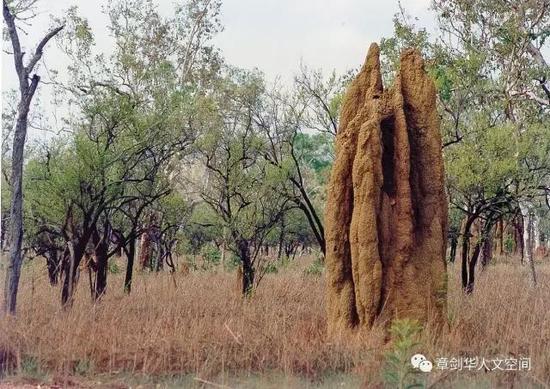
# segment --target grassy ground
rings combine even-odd
[[[378,327],[368,334],[359,334],[338,344],[326,341],[323,276],[314,272],[305,272],[305,261],[298,262],[265,277],[255,295],[244,301],[237,292],[235,273],[207,271],[184,274],[137,274],[132,294],[123,294],[123,274],[109,274],[109,291],[99,305],[90,301],[86,274],[82,275],[75,303],[71,311],[64,311],[59,307],[60,289],[49,286],[42,264],[37,262],[24,268],[17,318],[0,318],[0,363],[12,365],[11,373],[0,385],[42,384],[89,387],[238,387],[242,388],[317,387],[381,387],[388,378],[382,373],[388,361],[385,353],[394,351],[394,345],[384,344],[384,331]],[[473,296],[464,296],[460,290],[458,264],[449,267],[449,328],[438,336],[428,325],[421,333],[420,344],[405,352],[406,358],[419,351],[434,361],[437,357],[531,358],[531,371],[464,371],[436,370],[420,377],[426,387],[549,387],[550,380],[550,264],[538,262],[539,287],[531,288],[527,266],[520,266],[516,260],[500,260],[479,275]]]

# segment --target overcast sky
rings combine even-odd
[[[342,72],[360,65],[371,42],[379,42],[382,37],[392,35],[392,19],[398,8],[398,0],[223,0],[221,20],[225,30],[216,37],[215,43],[221,50],[228,63],[245,68],[258,67],[271,80],[279,75],[284,80],[290,80],[302,61],[310,67],[323,69],[327,73],[334,70]],[[51,15],[60,17],[69,6],[78,5],[80,14],[88,18],[98,46],[109,44],[106,27],[107,19],[101,12],[102,1],[80,0],[39,0],[40,16],[32,21],[34,25],[25,27],[28,35],[22,37],[22,43],[27,50],[33,47],[51,24]],[[433,28],[432,16],[428,10],[430,0],[401,0],[402,4],[408,13],[419,18],[419,25]],[[44,60],[48,67],[62,73],[69,63],[53,42],[45,51]],[[2,90],[16,87],[12,58],[4,53],[2,57]],[[41,99],[49,115],[54,108],[48,103],[51,99],[50,87],[41,84]],[[174,4],[173,0],[156,0],[163,12],[169,12]],[[30,135],[40,137],[39,133]]]

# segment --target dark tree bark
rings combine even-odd
[[[458,237],[454,237],[451,239],[450,246],[450,256],[449,261],[452,263],[454,263],[456,259],[456,255],[458,243]]]
[[[108,262],[109,258],[109,241],[108,237],[109,235],[108,228],[110,228],[106,225],[102,237],[97,230],[92,234],[92,239],[95,249],[95,255],[97,263],[96,276],[96,280],[94,290],[94,299],[99,300],[104,295],[107,285]]]
[[[475,269],[480,254],[481,248],[481,242],[477,242],[475,246],[474,251],[469,261],[468,266],[468,278],[465,290],[469,295],[473,292],[475,283]]]
[[[515,217],[513,221],[514,231],[514,244],[515,242],[514,253],[516,254],[520,253],[520,260],[521,264],[524,264],[524,251],[525,251],[523,235],[524,235],[524,227],[523,218],[520,214]]]
[[[59,254],[57,249],[51,249],[45,254],[46,256],[47,265],[49,280],[51,285],[53,286],[57,285],[58,281],[59,265]]]
[[[498,221],[497,228],[497,237],[496,235],[497,241],[497,254],[501,256],[504,255],[504,224],[503,219],[501,216]]]
[[[135,256],[135,238],[131,237],[128,242],[127,246],[124,249],[126,253],[127,257],[127,266],[126,270],[124,288],[125,292],[129,294],[131,291],[133,271],[133,268]]]
[[[469,241],[466,245],[466,250],[464,251],[465,246],[463,242],[462,265],[462,283],[464,290],[467,294],[471,294],[473,292],[475,283],[475,269],[483,247],[486,241],[490,239],[490,233],[493,227],[495,221],[494,218],[494,212],[490,212],[481,231],[480,237],[476,243],[474,250],[470,258],[468,258],[469,254]],[[464,233],[465,237],[468,241],[471,235],[469,231],[473,223],[478,217],[474,215],[470,215],[467,220]]]
[[[280,228],[281,228],[279,236],[278,247],[277,256],[277,260],[281,260],[283,253],[283,248],[285,237],[286,228],[284,215],[281,219]]]
[[[70,240],[68,243],[68,248],[65,253],[64,268],[64,275],[61,300],[62,306],[66,308],[71,308],[73,301],[74,291],[78,278],[79,265],[84,255],[86,246],[88,241],[88,237],[82,237],[75,242]]]
[[[468,284],[468,266],[470,243],[470,239],[471,235],[470,230],[473,223],[476,220],[477,216],[471,215],[467,218],[462,235],[462,239],[461,258],[462,256],[461,272],[462,286],[465,291]]]
[[[3,0],[3,15],[12,45],[15,68],[19,82],[20,99],[18,105],[12,152],[12,168],[11,177],[12,191],[10,215],[10,246],[9,262],[6,274],[4,294],[4,312],[15,315],[16,309],[18,288],[23,257],[21,252],[23,236],[23,214],[22,210],[23,200],[23,190],[22,185],[24,149],[28,125],[28,116],[31,103],[41,77],[36,74],[31,75],[35,66],[42,56],[44,47],[50,39],[62,30],[64,26],[57,27],[49,32],[39,43],[33,55],[26,66],[22,63],[24,54],[22,51],[15,23],[15,17],[11,12],[5,0]]]
[[[309,201],[307,204],[303,203],[299,203],[298,206],[304,213],[320,247],[322,253],[324,258],[326,254],[326,243],[324,233],[324,228],[315,210]]]
[[[529,211],[527,215],[527,226],[526,230],[527,234],[527,242],[526,248],[527,254],[527,258],[530,268],[532,285],[535,286],[537,285],[537,279],[535,267],[533,254],[534,240],[534,218],[535,216],[533,212]]]
[[[482,258],[481,262],[482,268],[483,269],[489,264],[492,259],[493,255],[493,237],[491,233],[489,233],[489,235],[484,239],[481,252]]]
[[[254,283],[254,270],[251,259],[249,242],[243,239],[240,239],[237,244],[239,256],[242,264],[242,291],[243,295],[248,295],[252,291]]]

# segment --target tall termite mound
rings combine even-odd
[[[327,250],[326,258],[328,297],[328,334],[336,335],[353,328],[370,328],[375,320],[386,323],[396,318],[410,318],[425,322],[431,317],[443,324],[446,308],[446,265],[445,261],[447,212],[439,119],[436,109],[436,92],[434,84],[425,72],[423,60],[417,51],[407,50],[402,53],[400,68],[392,88],[384,90],[381,76],[378,45],[372,44],[364,65],[346,93],[340,119],[340,126],[336,141],[336,157],[331,176],[325,217]]]

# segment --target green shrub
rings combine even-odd
[[[120,273],[120,268],[115,260],[111,260],[108,264],[108,272],[111,274],[116,274]]]
[[[515,242],[513,238],[509,236],[505,239],[504,244],[504,246],[505,252],[509,254],[513,252],[515,244]]]
[[[209,268],[215,266],[219,264],[221,259],[221,253],[219,249],[213,244],[206,244],[201,248],[201,253],[204,263],[205,268]]]
[[[22,357],[20,366],[22,375],[26,377],[33,378],[40,378],[43,374],[38,358],[34,356],[27,355]]]
[[[276,262],[270,261],[269,263],[268,261],[264,267],[264,272],[267,274],[274,274],[278,273],[278,267]]]
[[[392,324],[390,331],[392,342],[392,349],[385,353],[385,365],[383,371],[383,380],[386,387],[391,388],[405,389],[416,388],[424,388],[425,384],[419,376],[419,373],[413,369],[410,359],[418,348],[419,345],[418,340],[420,332],[422,328],[417,321],[407,319],[395,320]]]
[[[85,375],[93,371],[93,362],[87,359],[79,359],[74,366],[74,373],[80,375]]]
[[[308,266],[304,271],[306,275],[318,276],[322,275],[322,274],[324,270],[324,262],[320,259],[322,258],[318,258]]]
[[[241,265],[241,263],[240,258],[236,255],[232,253],[231,253],[226,260],[224,264],[224,270],[227,271],[232,271],[234,270]]]

